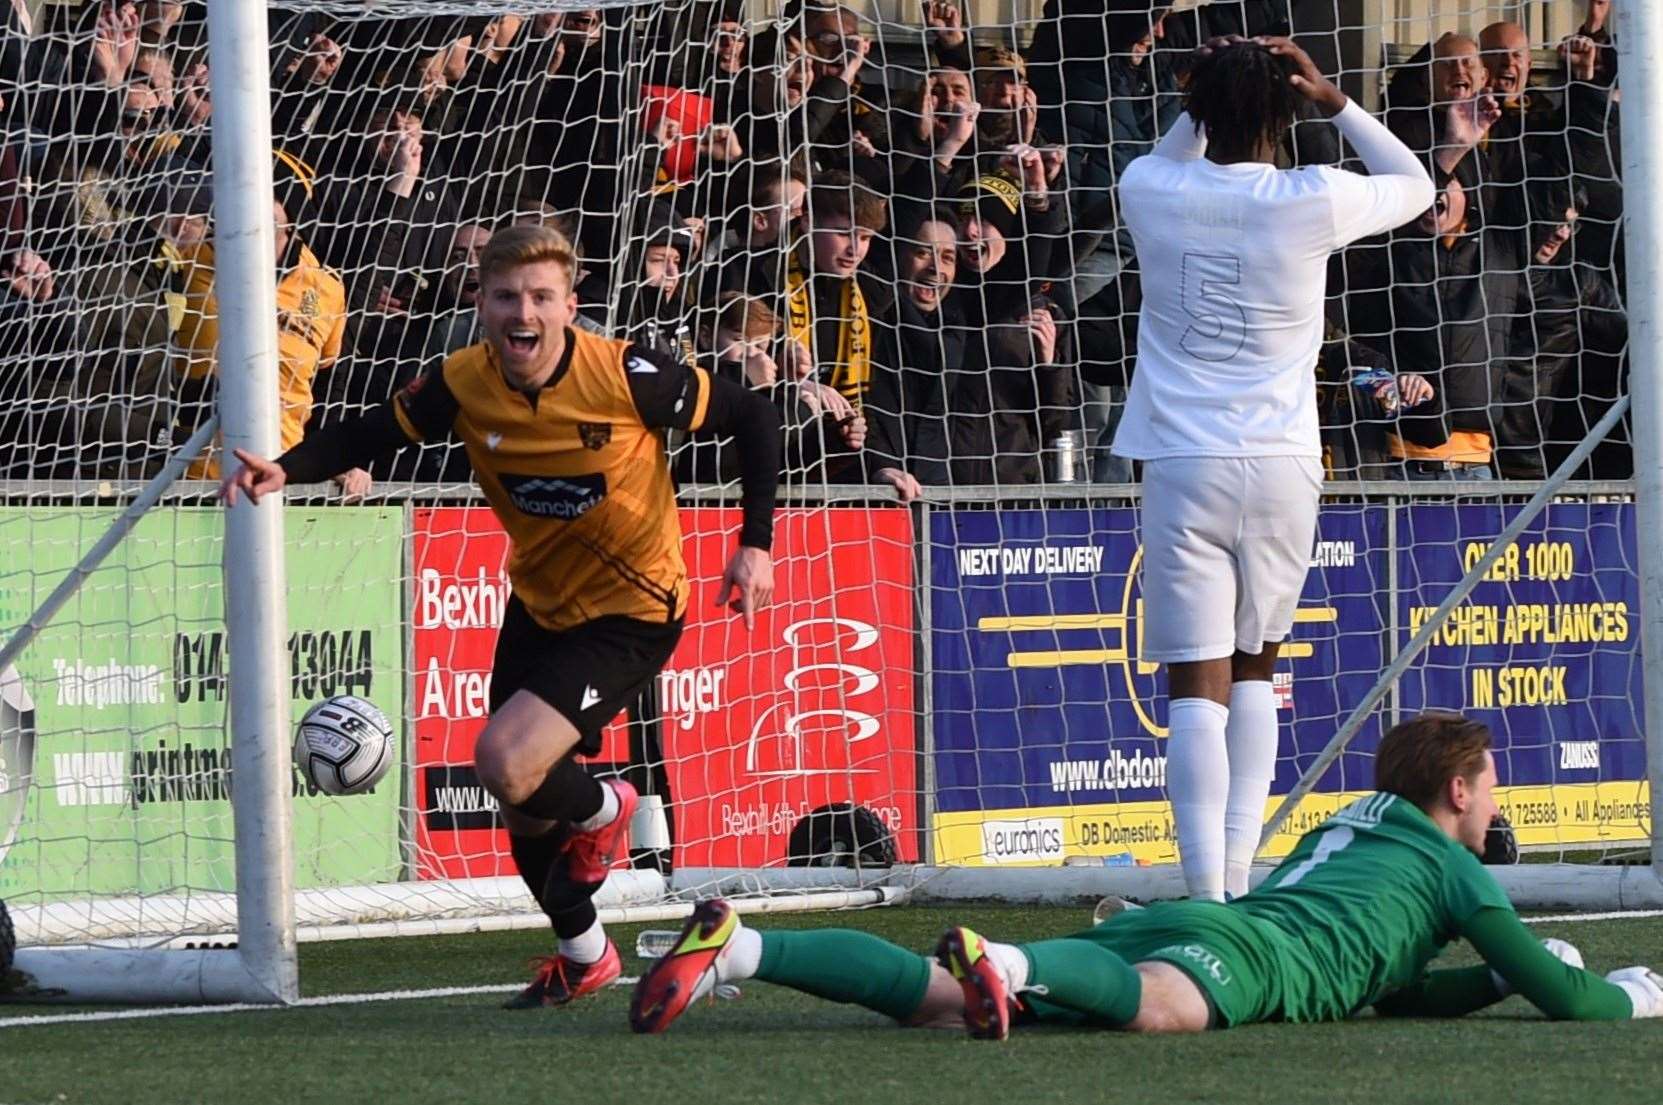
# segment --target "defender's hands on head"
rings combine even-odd
[[[1346,95],[1321,72],[1309,55],[1290,38],[1275,36],[1262,36],[1251,40],[1275,56],[1289,60],[1294,70],[1289,80],[1296,91],[1330,117],[1342,112],[1348,101]]]

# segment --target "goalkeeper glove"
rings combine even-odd
[[[1633,1019],[1653,1018],[1663,1016],[1663,978],[1646,966],[1635,966],[1615,970],[1605,976],[1607,981],[1623,989],[1630,999]]]
[[[1576,968],[1584,968],[1584,960],[1579,950],[1571,943],[1555,938],[1549,938],[1542,941],[1543,948],[1562,962]],[[1492,968],[1490,974],[1498,994],[1502,997],[1510,996],[1514,991],[1510,983],[1498,972]]]

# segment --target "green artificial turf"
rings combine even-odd
[[[140,1105],[150,1102],[327,1102],[331,1105],[514,1102],[650,1105],[655,1102],[1011,1102],[1407,1102],[1654,1101],[1663,1067],[1663,1022],[1549,1025],[1517,998],[1465,1021],[1388,1021],[1365,1017],[1332,1026],[1267,1025],[1188,1037],[1138,1037],[1082,1030],[1020,1029],[1003,1045],[969,1041],[954,1032],[897,1029],[875,1014],[751,982],[739,998],[696,1007],[662,1037],[635,1037],[626,1028],[627,989],[619,988],[562,1010],[505,1012],[498,994],[271,1011],[0,1029],[0,1104]],[[301,950],[303,988],[308,996],[523,982],[526,958],[550,950],[546,934],[523,932],[305,945]],[[756,918],[761,927],[858,927],[925,950],[949,923],[965,922],[998,939],[1025,940],[1073,931],[1089,921],[1082,909],[969,906],[949,909],[916,907]],[[1596,969],[1663,960],[1663,920],[1625,920],[1539,925],[1540,934],[1573,940]],[[634,975],[634,925],[613,929]],[[60,1008],[0,1006],[0,1017],[62,1012]]]

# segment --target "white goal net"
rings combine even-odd
[[[979,890],[1024,886],[1022,868],[1132,868],[1082,877],[1081,894],[1175,859],[1165,785],[1165,672],[1144,659],[1135,470],[1109,452],[1135,361],[1139,266],[1115,211],[1115,180],[1176,118],[1189,51],[1212,34],[1293,34],[1350,94],[1431,159],[1459,146],[1426,218],[1335,258],[1317,387],[1329,482],[1304,600],[1275,679],[1282,728],[1273,806],[1293,788],[1436,609],[1550,477],[1552,495],[1358,725],[1266,854],[1372,783],[1371,750],[1385,726],[1430,706],[1467,710],[1494,728],[1505,812],[1523,858],[1598,863],[1649,849],[1632,456],[1624,424],[1589,438],[1627,389],[1619,111],[1611,27],[1569,0],[1525,7],[1399,5],[1391,21],[1360,0],[1251,0],[1167,9],[1134,3],[763,4],[689,0],[604,6],[316,1],[269,10],[283,444],[364,411],[479,337],[478,252],[505,225],[552,224],[579,247],[579,327],[634,340],[771,393],[786,427],[774,605],[751,632],[712,601],[740,520],[731,447],[670,438],[692,594],[682,644],[649,693],[610,726],[592,771],[629,778],[646,797],[629,870],[616,872],[602,903],[644,916],[705,891],[897,884],[897,864],[945,886],[956,868],[994,868]],[[17,3],[0,53],[0,329],[0,628],[15,634],[213,406],[217,368],[208,32],[198,3]],[[208,497],[220,460],[211,446],[0,677],[0,888],[25,944],[197,939],[235,927],[221,511]],[[295,784],[294,861],[302,932],[401,931],[494,914],[540,924],[473,763],[507,591],[505,534],[474,489],[461,446],[431,443],[291,495],[286,510],[291,712],[342,692],[371,698],[399,729],[396,766],[370,794],[334,799]],[[1334,129],[1312,118],[1290,133],[1282,164],[1352,164]],[[1450,111],[1487,88],[1501,116],[1470,150],[1450,137]],[[1437,398],[1406,407],[1380,382],[1422,375]]]

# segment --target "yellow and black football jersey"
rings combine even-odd
[[[689,591],[672,484],[664,449],[663,426],[697,430],[704,426],[713,388],[708,372],[634,345],[567,328],[565,352],[549,382],[535,394],[519,391],[504,379],[495,349],[486,342],[454,352],[439,368],[417,379],[396,396],[393,407],[399,427],[411,441],[437,440],[453,432],[464,445],[481,488],[513,543],[509,572],[514,591],[538,625],[558,632],[609,614],[669,622],[685,614]]]
[[[297,242],[291,248],[291,264],[278,275],[276,298],[278,313],[278,361],[281,445],[287,450],[302,440],[313,406],[313,389],[317,376],[330,368],[341,354],[347,318],[347,295],[337,273],[321,264],[306,246]],[[182,289],[169,298],[175,362],[181,376],[198,380],[217,373],[216,351],[219,339],[218,307],[214,289],[215,271],[212,246],[204,244],[181,253],[175,250],[170,269]],[[215,479],[221,475],[218,444],[188,469],[187,479]]]

